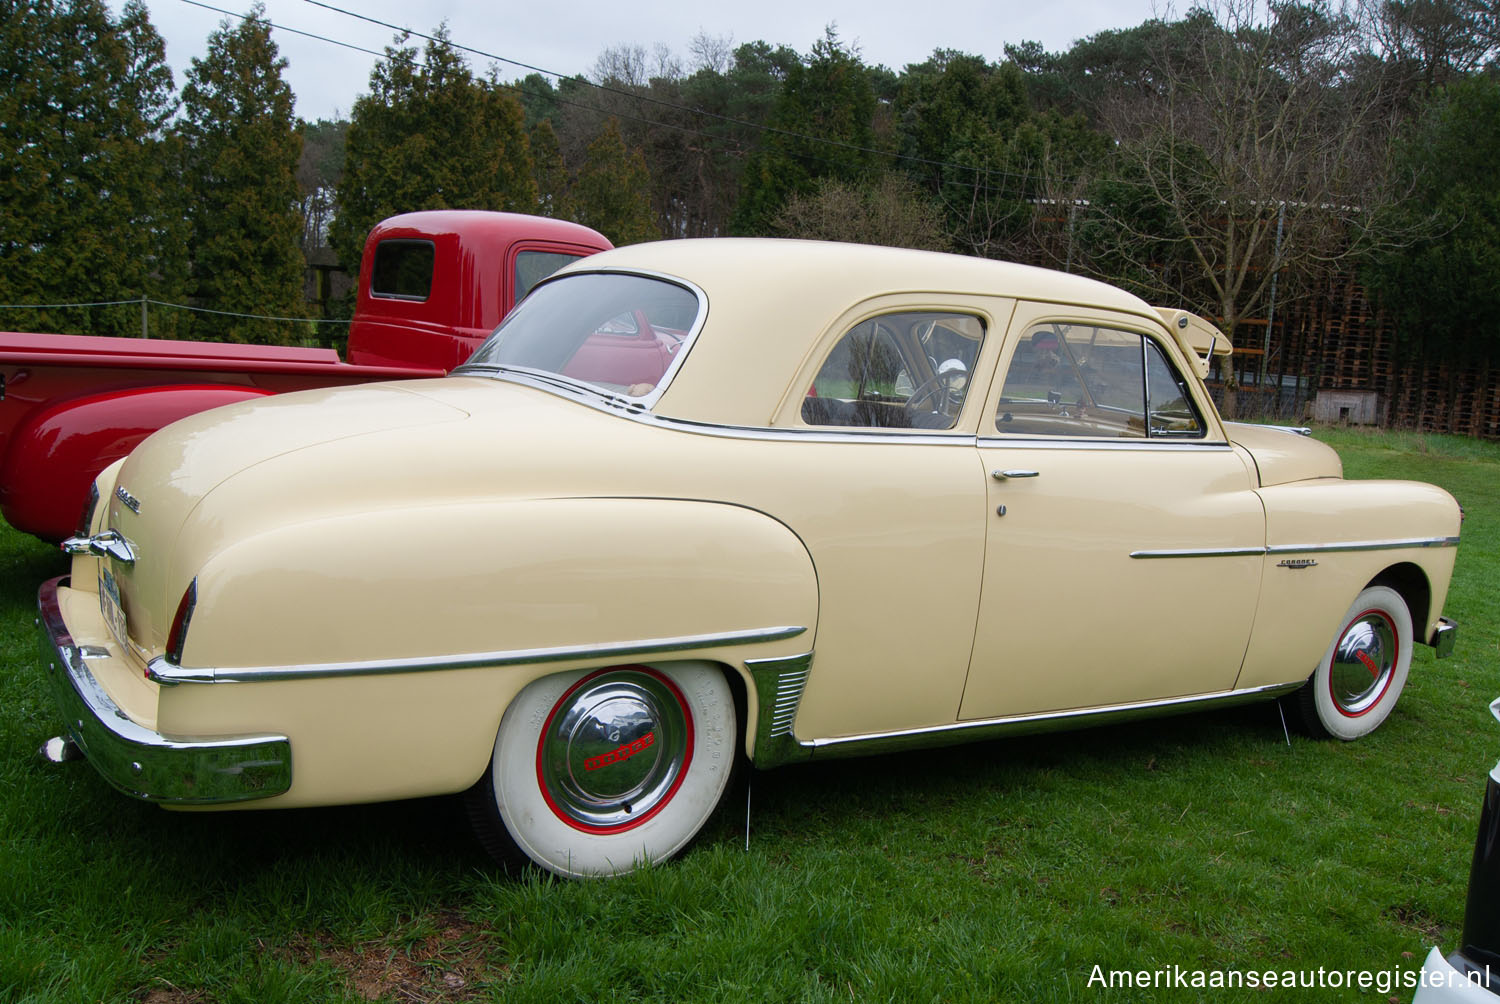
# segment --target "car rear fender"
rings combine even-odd
[[[196,599],[179,666],[155,663],[162,687],[158,719],[165,732],[233,735],[271,726],[290,738],[296,765],[294,786],[280,804],[382,799],[462,790],[485,770],[503,710],[526,683],[550,673],[618,664],[707,659],[729,666],[752,689],[747,662],[800,656],[812,650],[818,607],[817,577],[803,543],[782,523],[744,507],[677,499],[563,498],[478,502],[376,510],[296,523],[251,537],[205,559],[190,574],[191,555],[174,555],[170,581],[196,580]],[[746,735],[755,735],[756,700],[750,699]]]

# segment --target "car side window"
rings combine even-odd
[[[801,417],[807,425],[822,426],[942,430],[954,427],[969,389],[971,372],[984,336],[984,321],[972,315],[929,311],[891,313],[863,321],[849,329],[832,348],[803,398]]]
[[[1156,344],[1148,340],[1146,344],[1146,364],[1150,425],[1150,435],[1189,438],[1198,437],[1204,435],[1204,427],[1183,377],[1175,370]]]
[[[1182,380],[1157,344],[1139,333],[1092,325],[1053,323],[1034,326],[1015,348],[1004,380],[996,421],[997,432],[1007,435],[1083,437],[1104,439],[1201,436],[1204,428]]]

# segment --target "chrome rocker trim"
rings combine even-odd
[[[259,682],[429,672],[583,660],[646,656],[745,643],[769,642],[798,636],[807,630],[802,626],[782,626],[743,631],[587,645],[550,647],[463,654],[416,659],[371,660],[300,665],[216,668],[176,666],[162,657],[153,658],[147,666],[147,676],[161,684],[196,683]]]
[[[268,798],[288,791],[292,775],[290,741],[283,735],[264,735],[176,740],[131,721],[100,685],[85,662],[91,654],[75,644],[59,608],[58,589],[69,581],[66,576],[46,581],[39,590],[37,621],[42,662],[55,699],[66,721],[66,740],[80,749],[105,780],[129,796],[148,801],[182,805],[209,804]]]
[[[1443,547],[1456,547],[1461,539],[1457,536],[1347,542],[1213,549],[1144,550],[1131,552],[1130,558],[1143,559],[1216,557],[1348,552]]]
[[[811,655],[782,660],[768,660],[747,664],[757,685],[760,714],[753,764],[761,770],[816,758],[864,756],[916,748],[928,748],[1071,728],[1081,728],[1268,700],[1300,689],[1304,681],[1247,689],[1096,708],[1080,709],[962,722],[922,728],[813,740],[798,740],[790,731],[790,716],[784,734],[765,708],[782,705],[793,688],[799,701],[806,675],[805,664]],[[798,661],[804,663],[801,682],[796,679]]]

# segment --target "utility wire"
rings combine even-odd
[[[184,3],[231,17],[235,17],[272,27],[285,32],[332,44],[349,49],[382,58],[390,58],[388,53],[374,50],[325,36],[273,23],[268,20],[227,10],[194,0],[182,0]]]
[[[914,156],[802,133],[741,119],[590,81],[581,76],[564,74],[415,30],[332,5],[321,0],[306,0],[306,2],[330,11],[488,59],[505,63],[558,79],[572,79],[595,89],[637,101],[721,121],[726,124],[824,146],[831,146],[855,152],[890,158],[910,163],[967,171],[980,176],[1002,177],[1022,181],[1041,180],[1031,176]],[[697,132],[679,126],[637,118],[636,121],[682,131]],[[603,113],[600,109],[592,108],[588,110]]]
[[[279,24],[266,19],[227,10],[194,0],[182,0],[191,5],[282,31],[326,42],[391,61],[399,61],[420,69],[428,69],[427,64],[402,52],[378,51]],[[618,111],[618,117],[653,127],[668,129],[712,139],[724,138],[707,132],[676,124],[662,122]],[[597,107],[570,100],[554,94],[550,98],[558,104],[598,114],[607,114]],[[504,89],[524,94],[529,93],[522,84],[497,82]],[[589,86],[598,86],[582,78],[573,78]],[[735,141],[734,146],[736,152],[743,153],[743,148]],[[465,47],[449,42],[450,47],[461,49]]]
[[[351,320],[272,316],[228,311],[184,305],[147,298],[135,298],[127,300],[47,304],[0,304],[0,309],[27,310],[86,308],[129,305],[138,306],[142,304],[206,314],[247,319],[299,323],[330,324],[349,324]]]
[[[979,183],[982,178],[1006,179],[1013,185],[1047,181],[1044,176],[924,158],[803,133],[738,118],[599,83],[576,74],[565,74],[401,26],[316,0],[306,0],[314,6],[490,60],[505,63],[561,80],[570,80],[597,91],[675,111],[717,120],[727,125],[797,140],[811,145],[838,148],[907,163],[966,172],[975,176],[977,190],[989,194],[1010,195],[1012,190]],[[217,7],[197,0],[182,0],[190,5],[392,61],[400,61],[425,70],[428,64],[397,50],[376,51],[362,46]],[[643,125],[730,143],[735,154],[745,155],[745,148],[734,138],[683,125],[577,102],[553,93],[546,96],[554,103],[601,115],[611,115]],[[832,166],[842,162],[804,150],[799,156]],[[495,82],[506,90],[539,96],[521,83]],[[1075,184],[1077,179],[1059,178],[1065,184]]]

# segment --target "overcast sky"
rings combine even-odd
[[[731,39],[734,44],[758,40],[787,45],[805,54],[832,22],[843,40],[857,45],[865,62],[898,70],[943,46],[999,60],[1005,44],[1037,39],[1049,50],[1065,49],[1074,41],[1102,30],[1136,25],[1153,15],[1153,0],[1044,0],[1040,2],[961,0],[756,0],[722,7],[686,0],[627,3],[616,0],[574,0],[558,3],[478,3],[455,0],[328,0],[329,5],[425,33],[445,21],[456,43],[562,74],[587,74],[605,48],[623,45],[666,46],[688,65],[690,41],[698,34]],[[367,91],[373,55],[279,29],[272,34],[288,64],[286,77],[296,96],[296,114],[310,120],[349,114],[357,96]],[[302,0],[266,0],[266,17],[276,25],[379,52],[393,39],[393,30]],[[226,16],[182,0],[146,0],[152,22],[164,38],[178,88],[191,59],[203,56],[206,38]],[[249,6],[243,0],[204,0],[216,8],[242,14]],[[501,62],[501,79],[515,79],[530,71]],[[477,72],[488,68],[489,60],[469,56]],[[124,0],[109,0],[116,15]]]

